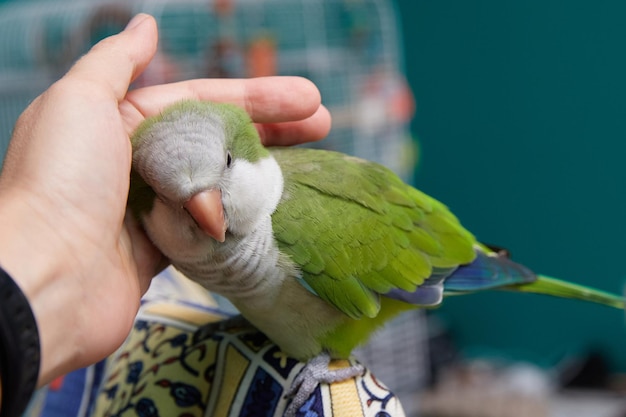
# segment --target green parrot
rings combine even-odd
[[[445,296],[498,288],[586,300],[624,309],[622,297],[539,275],[509,259],[507,255],[481,244],[442,203],[408,185],[382,165],[336,152],[303,148],[267,148],[261,145],[257,131],[246,112],[234,105],[183,100],[142,123],[132,136],[133,158],[129,207],[154,243],[180,272],[209,290],[227,297],[247,320],[263,332],[286,353],[316,369],[327,367],[330,358],[345,358],[383,324],[406,309],[437,306]],[[300,406],[317,382],[329,382],[354,376],[363,369],[305,373],[293,383],[291,413]],[[317,374],[314,384],[306,379]]]

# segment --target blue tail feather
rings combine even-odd
[[[454,268],[437,270],[433,271],[433,275],[414,291],[406,291],[395,288],[384,295],[390,298],[419,306],[432,306],[440,304],[444,295],[458,294],[533,282],[537,278],[535,274],[527,268],[512,261],[505,255],[489,254],[477,249],[475,259],[471,263]]]
[[[533,282],[537,279],[537,275],[524,266],[514,262],[505,256],[493,254],[487,254],[477,249],[477,256],[474,261],[469,264],[460,266],[444,281],[444,287],[445,291],[450,293],[461,292],[471,292],[508,286]]]

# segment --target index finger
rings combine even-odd
[[[312,82],[302,77],[284,76],[244,79],[199,79],[148,87],[130,91],[119,107],[130,134],[145,118],[158,114],[167,106],[183,99],[195,99],[231,103],[244,108],[255,122],[265,144],[292,144],[321,139],[327,135],[331,124],[330,114],[321,103],[320,92]]]
[[[299,120],[312,116],[320,107],[321,97],[318,89],[312,82],[302,77],[284,76],[274,76],[246,79],[197,79],[162,85],[147,87],[131,91],[127,94],[126,99],[142,116],[147,117],[157,114],[165,107],[175,102],[185,99],[193,99],[232,103],[245,109],[256,123],[272,123]]]

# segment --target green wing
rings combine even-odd
[[[276,148],[271,150],[282,169],[286,181],[282,200],[273,216],[273,226],[276,239],[281,250],[300,266],[303,280],[313,291],[351,317],[355,318],[376,316],[380,308],[379,296],[395,288],[412,291],[430,277],[434,269],[452,268],[473,260],[475,239],[441,203],[402,182],[393,172],[379,164],[333,152],[300,148]]]

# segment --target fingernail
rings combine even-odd
[[[137,27],[147,19],[148,15],[143,13],[138,13],[140,14],[135,15],[128,23],[124,30],[130,30],[136,27]]]

